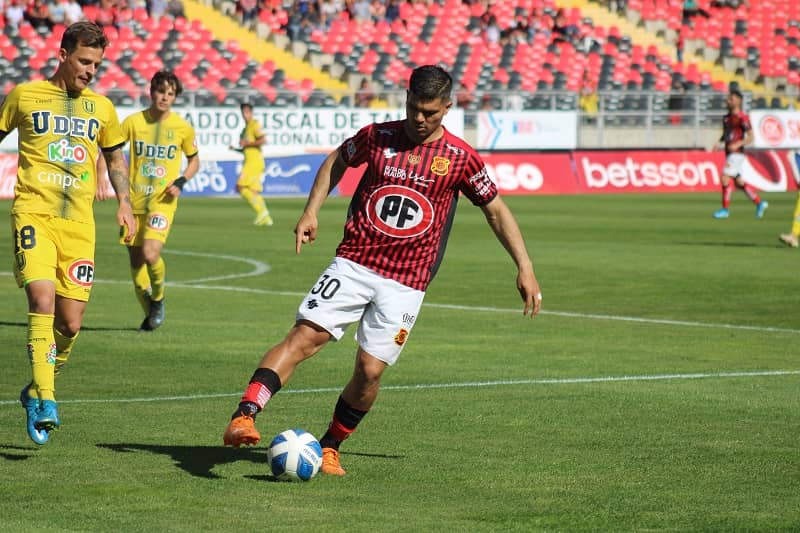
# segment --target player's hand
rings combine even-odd
[[[302,245],[305,244],[314,242],[316,240],[318,224],[316,216],[304,212],[294,229],[296,237],[296,254],[300,255]]]
[[[124,242],[131,242],[136,233],[137,228],[137,224],[131,208],[130,199],[126,196],[121,201],[117,213],[117,219],[119,226],[125,228],[124,238]]]
[[[542,295],[540,287],[532,270],[522,270],[518,273],[517,280],[517,287],[524,304],[523,315],[529,315],[533,318],[540,313],[542,305]]]

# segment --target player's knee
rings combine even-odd
[[[62,317],[57,320],[54,326],[62,335],[68,338],[71,338],[78,334],[80,330],[82,321],[82,317]]]

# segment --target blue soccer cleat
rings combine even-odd
[[[722,208],[714,212],[712,216],[716,219],[725,219],[729,217],[729,210],[726,208]]]
[[[28,384],[20,391],[20,402],[25,410],[27,418],[27,431],[30,438],[33,442],[39,445],[44,445],[49,440],[49,433],[45,430],[40,430],[35,427],[35,422],[39,413],[39,400],[35,398],[30,398],[29,394],[30,384]]]
[[[763,217],[764,213],[768,207],[769,205],[767,201],[763,200],[759,202],[756,208],[755,218],[760,219]]]
[[[38,430],[52,431],[60,426],[60,420],[58,416],[56,401],[51,400],[41,400],[39,410],[38,408],[37,416],[34,422],[34,427]]]

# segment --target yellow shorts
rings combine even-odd
[[[246,164],[244,164],[241,170],[239,178],[237,181],[237,187],[250,189],[259,192],[263,191],[262,177],[263,177],[264,170],[263,166],[253,166]]]
[[[133,239],[129,242],[124,242],[124,228],[121,229],[119,243],[128,246],[142,246],[145,239],[157,240],[165,244],[171,229],[174,217],[174,210],[163,210],[157,209],[146,214],[135,214],[137,225],[137,230]]]
[[[15,261],[14,272],[19,287],[23,287],[32,281],[47,280],[54,282],[57,295],[80,301],[88,301],[93,283],[94,275],[95,226],[50,215],[22,213],[11,215],[12,234],[14,243]]]

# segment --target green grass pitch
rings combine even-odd
[[[513,265],[478,210],[462,200],[445,259],[399,362],[385,373],[384,387],[372,412],[342,449],[346,478],[318,477],[306,484],[273,482],[265,459],[268,440],[283,429],[301,427],[321,437],[339,392],[351,373],[355,348],[352,331],[303,365],[257,420],[264,440],[255,449],[222,448],[222,433],[262,352],[285,335],[303,295],[330,261],[341,234],[347,200],[331,198],[322,210],[319,240],[296,257],[292,230],[305,200],[269,199],[275,227],[253,227],[251,209],[240,199],[183,199],[165,254],[168,280],[166,325],[149,335],[135,331],[142,318],[132,290],[125,250],[116,244],[115,201],[97,204],[96,283],[72,359],[57,382],[62,427],[43,448],[29,442],[16,394],[30,377],[25,348],[25,297],[13,280],[10,231],[0,232],[5,267],[0,268],[0,342],[3,364],[0,374],[0,531],[411,531],[798,531],[800,517],[800,252],[782,247],[776,235],[789,229],[795,194],[768,194],[771,206],[763,220],[754,220],[752,206],[737,192],[728,221],[712,220],[717,194],[507,197],[526,237],[544,296],[544,312],[533,321],[522,316]],[[11,202],[3,201],[0,214],[6,221]]]

